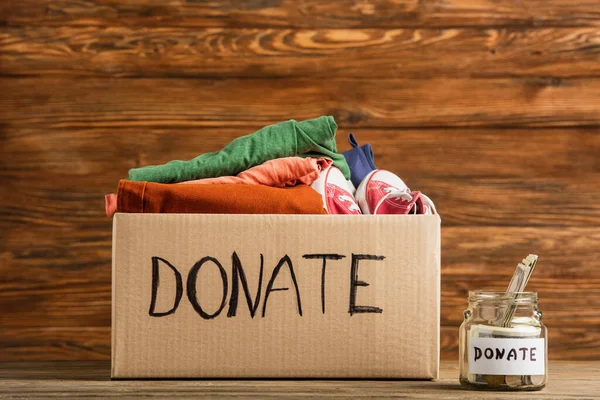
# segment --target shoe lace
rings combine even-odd
[[[345,195],[341,195],[337,198],[341,201],[349,202],[350,204],[347,206],[350,211],[360,211],[360,209],[357,204],[356,204],[354,199],[349,196]]]
[[[427,210],[432,212],[432,214],[437,214],[437,212],[436,208],[434,204],[429,197],[421,193],[421,197],[423,198],[425,206]]]
[[[382,189],[386,194],[380,199],[375,208],[373,214],[377,214],[379,207],[383,204],[386,199],[391,198],[395,200],[400,199],[404,201],[411,201],[413,198],[410,193],[410,189],[401,190],[387,187]],[[416,208],[413,212],[416,213]]]

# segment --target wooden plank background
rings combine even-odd
[[[468,289],[507,284],[517,261],[529,252],[541,254],[539,268],[529,286],[539,292],[550,336],[550,359],[600,359],[600,3],[595,1],[549,0],[258,0],[170,1],[144,0],[6,0],[0,6],[0,360],[63,359],[110,359],[110,297],[111,221],[104,216],[103,197],[130,168],[217,150],[234,138],[274,122],[332,114],[340,125],[338,143],[341,150],[349,148],[344,135],[350,131],[374,146],[377,166],[397,172],[413,188],[425,192],[434,200],[442,216],[442,358],[457,358],[457,334]]]

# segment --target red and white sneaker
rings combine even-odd
[[[375,170],[368,174],[363,180],[357,189],[356,194],[356,199],[364,215],[365,214],[422,214],[426,212],[421,193],[417,191],[411,191],[403,181],[397,175],[385,170]]]
[[[342,173],[337,167],[331,166],[321,171],[319,178],[311,184],[311,187],[322,195],[325,210],[330,214],[361,214],[361,211],[352,193],[352,189],[349,185]]]

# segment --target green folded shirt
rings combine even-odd
[[[337,125],[332,116],[322,116],[315,119],[299,122],[291,120],[264,127],[253,134],[237,138],[219,151],[200,155],[189,161],[174,160],[162,165],[130,169],[128,179],[134,181],[146,181],[162,183],[174,183],[189,180],[234,175],[271,159],[294,156],[307,157],[325,157],[333,159],[333,164],[341,170],[346,179],[350,179],[350,170],[344,156],[337,152],[335,137]]]

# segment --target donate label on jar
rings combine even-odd
[[[469,350],[469,373],[474,374],[505,375],[545,375],[545,343],[543,338],[521,338],[517,339],[495,338],[471,338]]]

